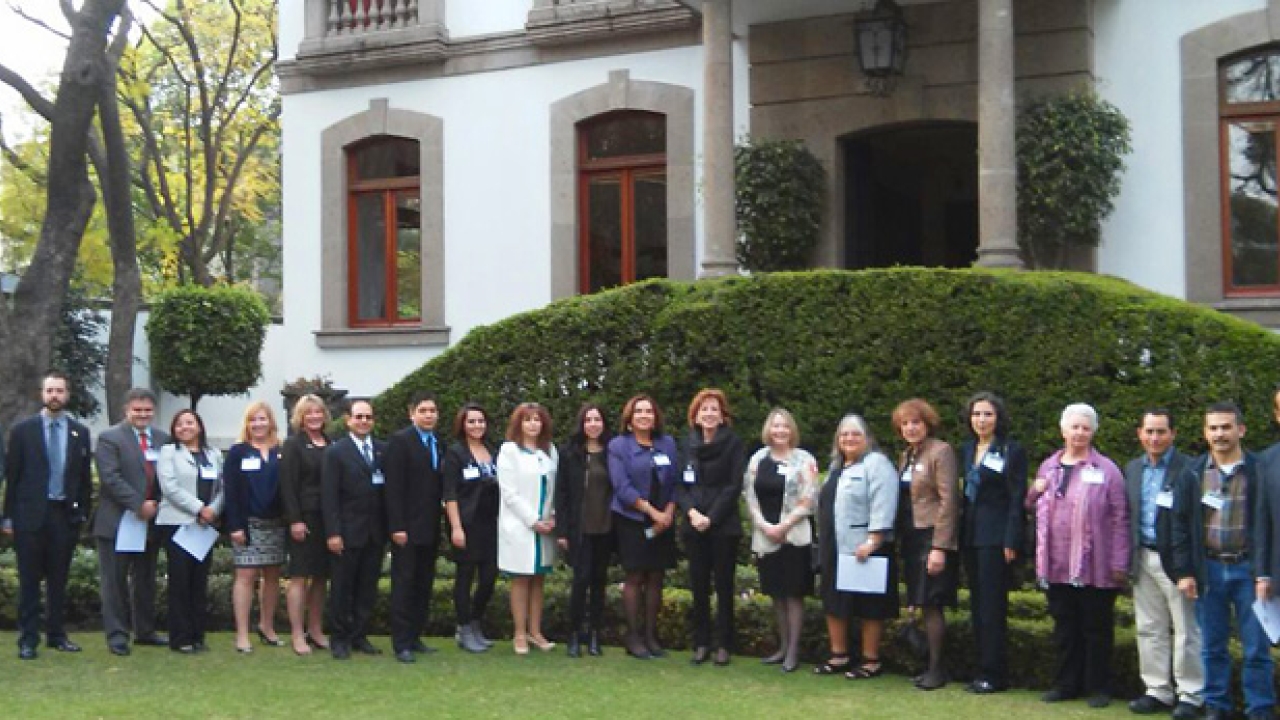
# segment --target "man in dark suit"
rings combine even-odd
[[[328,548],[333,555],[330,592],[331,652],[335,659],[347,659],[353,649],[366,654],[380,654],[365,636],[377,593],[378,579],[384,554],[385,524],[383,463],[385,444],[370,437],[374,422],[373,407],[368,400],[352,401],[346,419],[349,433],[331,445],[325,452],[322,474],[322,511]]]
[[[154,524],[160,498],[160,491],[155,471],[159,448],[170,439],[166,433],[152,426],[157,398],[149,389],[133,388],[125,396],[125,420],[99,435],[94,457],[99,478],[99,500],[92,528],[98,547],[100,591],[103,627],[110,652],[116,655],[129,655],[130,631],[138,645],[167,646],[167,638],[156,634],[155,622],[155,574],[157,553],[160,543]],[[143,552],[116,552],[117,533],[126,512],[147,523],[148,536]]]
[[[414,652],[432,652],[422,642],[420,637],[428,615],[434,580],[443,492],[443,482],[440,470],[444,449],[435,431],[439,415],[437,400],[429,393],[420,393],[412,398],[408,413],[413,424],[389,438],[385,457],[387,518],[392,548],[390,611],[393,647],[397,660],[407,663],[415,662]]]
[[[79,530],[88,513],[91,495],[90,438],[87,428],[66,415],[64,409],[70,398],[69,380],[60,373],[48,373],[41,385],[42,412],[17,423],[11,429],[5,467],[7,481],[3,518],[4,534],[14,536],[19,571],[19,657],[25,660],[36,659],[41,620],[40,585],[45,582],[48,608],[46,630],[48,647],[63,652],[80,652],[80,648],[67,637],[63,625],[66,592],[69,570]]]
[[[1137,433],[1145,454],[1128,462],[1124,472],[1130,510],[1131,554],[1130,573],[1132,579],[1140,673],[1146,688],[1145,694],[1129,703],[1130,711],[1140,714],[1171,713],[1177,720],[1189,720],[1201,714],[1204,677],[1200,651],[1200,633],[1195,614],[1195,603],[1182,595],[1164,569],[1170,541],[1169,528],[1174,480],[1187,471],[1190,460],[1174,447],[1176,434],[1171,413],[1164,408],[1144,411]]]

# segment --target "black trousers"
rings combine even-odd
[[[685,532],[683,538],[688,561],[692,599],[690,619],[695,647],[711,647],[713,637],[711,622],[710,600],[713,583],[716,597],[716,613],[714,631],[714,644],[716,648],[734,649],[734,586],[736,557],[740,536],[727,536],[705,533]]]
[[[150,638],[156,636],[155,607],[156,583],[156,562],[160,545],[167,543],[173,531],[168,527],[160,529],[161,539],[149,538],[142,553],[115,553],[115,538],[97,540],[103,630],[109,643],[127,642],[132,634],[134,638]]]
[[[346,547],[341,555],[332,556],[331,565],[331,577],[329,603],[332,641],[340,646],[349,648],[353,641],[365,638],[369,621],[376,599],[378,582],[384,555],[384,545],[380,542],[371,542],[361,548]]]
[[[433,590],[437,549],[436,544],[424,545],[407,544],[403,546],[392,544],[390,611],[390,625],[393,647],[396,652],[409,649],[419,640],[426,622]]]
[[[1077,587],[1066,584],[1050,584],[1048,592],[1048,608],[1055,622],[1053,634],[1059,657],[1055,686],[1069,695],[1090,694],[1110,694],[1110,660],[1114,643],[1114,607],[1117,590],[1085,586]]]
[[[982,679],[998,686],[1007,685],[1008,594],[1011,577],[1009,565],[1005,560],[1003,546],[965,547],[963,556],[970,589],[971,624],[978,653],[977,674],[975,679]]]
[[[453,596],[457,625],[462,626],[484,618],[489,603],[492,597],[498,574],[496,560],[481,563],[458,560],[456,564],[455,582],[453,592]],[[471,588],[473,580],[476,585],[473,595]]]
[[[207,619],[208,597],[208,581],[211,553],[203,561],[199,561],[175,543],[172,539],[180,527],[174,526],[164,528],[166,541],[165,547],[168,566],[168,586],[167,599],[170,648],[178,648],[204,642]]]
[[[18,645],[26,647],[35,647],[39,645],[42,610],[40,599],[41,583],[45,584],[48,614],[44,617],[47,640],[52,643],[66,638],[64,623],[67,584],[78,528],[70,523],[65,502],[50,500],[44,525],[38,530],[15,531],[15,539],[20,589],[18,614],[19,634]]]
[[[614,549],[614,536],[612,532],[603,534],[582,534],[578,541],[579,546],[572,549],[573,575],[570,598],[570,627],[575,632],[588,628],[598,630],[603,626],[603,614],[609,561]]]

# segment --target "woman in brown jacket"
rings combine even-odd
[[[932,690],[945,686],[947,679],[941,663],[945,632],[944,607],[957,605],[958,563],[958,534],[961,503],[954,452],[948,444],[934,437],[939,425],[939,414],[923,399],[910,399],[899,404],[892,414],[892,422],[906,444],[899,461],[900,493],[897,528],[906,583],[908,608],[921,608],[929,650],[928,670],[914,680],[921,690]]]

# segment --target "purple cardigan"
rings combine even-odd
[[[1035,477],[1047,480],[1047,489],[1041,494],[1031,488],[1026,499],[1029,508],[1034,503],[1037,521],[1036,566],[1037,576],[1051,583],[1075,583],[1100,588],[1117,588],[1121,586],[1114,578],[1115,573],[1128,573],[1130,557],[1129,511],[1123,475],[1114,462],[1091,448],[1087,458],[1075,466],[1065,496],[1059,498],[1057,490],[1062,478],[1061,449],[1042,463]],[[1086,482],[1085,473],[1100,470],[1104,479],[1101,483]]]
[[[668,435],[654,435],[653,440],[653,453],[642,447],[630,433],[613,438],[608,444],[607,453],[609,472],[614,491],[611,507],[613,512],[633,520],[643,521],[646,517],[634,508],[634,503],[640,498],[648,495],[654,456],[659,453],[665,454],[669,461],[666,465],[657,467],[660,487],[657,500],[652,504],[660,510],[674,500],[674,489],[677,476],[677,452],[674,440]]]

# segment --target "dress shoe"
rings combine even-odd
[[[131,654],[131,650],[129,646],[126,642],[116,642],[114,643],[109,643],[108,646],[109,651],[112,655],[121,656],[128,656]]]
[[[409,649],[413,652],[419,654],[432,654],[436,652],[436,649],[426,645],[420,640],[414,640]]]
[[[1079,695],[1058,688],[1054,688],[1042,694],[1040,698],[1042,702],[1049,703],[1053,703],[1076,699]]]
[[[1195,720],[1201,717],[1202,713],[1202,708],[1185,701],[1179,701],[1175,707],[1172,713],[1173,720]]]
[[[785,659],[786,653],[785,648],[781,648],[776,652],[768,656],[761,658],[760,663],[767,665],[772,665],[781,664]]]
[[[691,664],[700,665],[704,663],[709,659],[710,651],[708,647],[704,646],[700,646],[695,649],[691,659]]]
[[[725,648],[718,648],[714,655],[713,661],[716,666],[725,666],[730,664],[730,652]]]
[[[349,660],[351,652],[350,649],[347,645],[338,643],[331,643],[330,650],[332,657],[336,660]]]
[[[252,646],[239,646],[235,646],[235,651],[240,654],[250,654],[254,651]]]
[[[798,658],[785,658],[780,667],[782,672],[787,673],[793,673],[799,668],[799,662]],[[722,664],[728,664],[728,659]]]
[[[382,654],[382,650],[372,645],[367,638],[359,638],[352,643],[352,649],[360,653],[368,655],[377,655]]]
[[[581,638],[582,634],[577,632],[570,633],[570,634],[567,644],[567,656],[573,658],[579,658],[581,655]]]
[[[664,657],[668,654],[661,646],[656,639],[647,639],[645,644],[651,657],[655,659]]]
[[[513,639],[513,650],[516,655],[525,656],[529,654],[529,650],[528,641],[526,637],[522,635],[516,635]]]
[[[1144,694],[1144,695],[1128,703],[1128,707],[1131,713],[1145,715],[1170,712],[1172,706],[1150,695]]]
[[[1097,693],[1092,695],[1091,695],[1087,701],[1088,706],[1092,708],[1099,709],[1109,707],[1111,699],[1109,694],[1103,693]]]
[[[926,691],[930,691],[942,688],[947,684],[947,678],[944,672],[939,671],[937,672],[928,672],[921,676],[920,680],[915,684],[918,689]]]
[[[48,647],[60,652],[76,653],[81,652],[81,647],[66,638],[58,640],[49,642]]]
[[[487,648],[493,647],[494,642],[486,637],[483,632],[479,621],[473,621],[469,624],[473,636],[477,642]]]
[[[175,652],[188,655],[193,655],[199,652],[195,646],[190,644],[173,648],[171,649]]]
[[[633,636],[625,640],[624,645],[627,655],[637,659],[646,660],[654,659],[646,645],[637,638]]]
[[[306,633],[304,637],[307,643],[317,649],[326,650],[330,649],[330,644],[327,642],[321,642],[315,639],[310,633]]]
[[[541,635],[530,635],[528,639],[530,644],[543,652],[548,652],[552,650],[556,647],[556,643],[549,640]]]
[[[203,640],[199,640],[192,644],[196,650],[201,653],[210,651],[207,645]]]
[[[168,645],[169,640],[167,636],[158,634],[147,637],[139,637],[134,640],[134,644],[141,646],[164,647]]]
[[[408,664],[416,662],[416,658],[412,650],[406,649],[396,652],[395,657],[397,661]]]
[[[984,679],[980,679],[972,682],[966,688],[967,691],[975,694],[992,694],[1002,692],[1007,690],[1007,686],[996,684]]]
[[[265,632],[258,628],[257,634],[262,644],[266,646],[275,647],[282,647],[285,643],[278,636],[274,638],[267,636]]]
[[[38,654],[36,648],[33,646],[24,645],[19,647],[19,658],[23,660],[31,660],[36,659]]]
[[[482,643],[476,635],[472,625],[463,625],[458,627],[457,632],[457,641],[458,647],[472,653],[479,653],[486,652],[490,647]]]
[[[587,653],[592,656],[597,657],[602,656],[602,650],[599,638],[599,634],[595,629],[588,632],[587,647]]]

